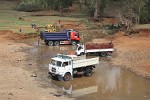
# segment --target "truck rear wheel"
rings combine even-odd
[[[53,41],[48,41],[48,46],[52,46],[53,45]]]
[[[88,67],[85,69],[85,76],[88,77],[92,76],[92,69]]]
[[[71,78],[71,74],[70,73],[66,73],[64,76],[64,81],[69,81]]]
[[[107,56],[107,52],[102,52],[99,54],[103,57],[106,57]]]
[[[55,46],[59,46],[60,45],[59,41],[55,41],[54,44]]]

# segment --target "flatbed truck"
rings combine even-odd
[[[92,76],[93,72],[92,71],[95,67],[98,63],[99,65],[99,57],[89,58],[87,58],[84,56],[79,57],[75,55],[69,55],[57,54],[56,56],[51,59],[51,63],[49,65],[49,75],[50,73],[52,77],[57,77],[58,79],[62,79],[61,78],[65,81],[68,81],[73,78],[74,75],[86,75],[84,76],[88,77]]]

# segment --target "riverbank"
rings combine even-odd
[[[113,63],[117,64],[122,66],[123,68],[128,69],[136,74],[136,75],[141,76],[145,78],[149,78],[150,80],[150,51],[149,53],[150,49],[150,31],[141,31],[141,32],[137,34],[133,34],[130,36],[123,36],[124,33],[118,33],[123,35],[119,37],[114,40],[115,46],[117,50],[117,56],[112,59],[113,61]]]
[[[36,63],[34,59],[27,60],[27,58],[29,58],[30,54],[29,56],[28,52],[23,52],[23,49],[32,49],[33,47],[23,43],[18,43],[21,39],[28,38],[32,37],[31,36],[22,34],[17,34],[13,33],[10,31],[0,31],[0,47],[1,45],[0,52],[1,52],[0,55],[0,99],[3,100],[9,100],[7,99],[16,100],[61,100],[68,100],[72,99],[65,96],[57,95],[58,94],[56,89],[51,86],[52,87],[47,88],[43,88],[41,87],[41,83],[36,81],[36,77],[37,78],[32,71],[34,70],[27,70],[28,67],[36,68]]]
[[[112,63],[116,65],[118,65],[126,69],[128,69],[136,74],[136,75],[141,76],[145,78],[150,78],[150,45],[150,31],[148,30],[143,30],[138,33],[130,35],[131,36],[124,36],[125,33],[121,31],[112,36],[106,37],[106,39],[112,41],[114,43],[115,51],[112,57]],[[96,42],[99,42],[99,39],[95,39],[92,41]]]

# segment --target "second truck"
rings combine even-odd
[[[101,43],[87,43],[83,45],[82,44],[78,44],[76,50],[76,55],[81,56],[79,55],[84,55],[92,53],[100,53],[101,56],[104,57],[108,55],[108,54],[112,54],[112,53],[114,50],[114,46],[112,42],[103,42]]]

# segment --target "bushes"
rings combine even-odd
[[[41,10],[41,9],[40,5],[29,3],[20,3],[17,8],[18,11],[23,11],[28,12],[37,11]]]
[[[140,17],[140,23],[145,24],[146,24],[150,23],[150,14],[147,9],[143,9],[141,12]]]

